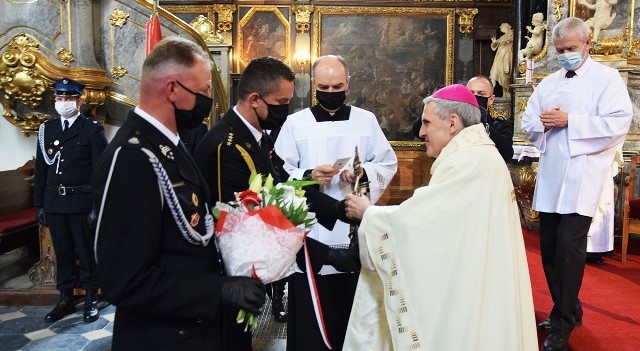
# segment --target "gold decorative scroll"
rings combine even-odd
[[[117,8],[116,7],[110,16],[110,22],[111,26],[114,26],[122,28],[124,24],[126,24],[127,21],[130,15],[127,13]]]
[[[232,30],[233,16],[236,9],[235,5],[229,5],[215,4],[213,7],[214,11],[218,14],[217,30],[221,32],[229,32]]]
[[[495,109],[494,105],[490,105],[492,106],[489,106],[488,111],[491,116],[496,119],[504,120],[508,119],[508,111],[503,110],[499,110]]]
[[[627,38],[628,40],[629,27],[626,27],[619,36],[613,37],[607,37],[601,36],[598,41],[594,43],[590,51],[591,54],[596,55],[602,55],[606,56],[618,54],[621,54],[626,46]]]
[[[202,36],[203,40],[207,43],[222,43],[224,40],[221,35],[214,30],[214,26],[213,22],[203,15],[200,15],[188,24],[192,27]]]
[[[62,63],[67,67],[69,67],[71,62],[74,61],[74,57],[72,53],[68,50],[66,48],[62,48],[57,52],[57,56]]]
[[[115,40],[114,27],[122,28],[127,22],[129,18],[129,14],[117,8],[115,8],[110,16],[110,40],[111,46],[110,50],[111,60],[111,64],[110,73],[112,77],[118,79],[124,76],[128,73],[128,70],[120,65],[116,66],[115,63],[115,50],[114,46]]]
[[[314,10],[314,6],[310,5],[293,5],[292,8],[296,16],[296,31],[303,33],[310,31],[310,17]]]
[[[553,5],[554,10],[553,12],[556,18],[556,21],[560,21],[562,16],[561,8],[562,8],[564,0],[554,0]]]
[[[458,21],[459,25],[459,30],[463,35],[467,35],[472,32],[474,27],[473,22],[475,16],[478,12],[478,9],[473,8],[473,9],[466,8],[464,9],[456,9],[456,13],[459,17]]]

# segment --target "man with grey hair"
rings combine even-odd
[[[554,305],[549,318],[538,324],[539,329],[551,330],[543,345],[543,350],[566,350],[571,332],[574,327],[582,323],[582,306],[578,297],[584,270],[588,232],[602,195],[605,184],[613,181],[608,175],[617,149],[623,143],[632,119],[632,106],[626,86],[618,71],[594,61],[588,54],[592,43],[587,26],[580,18],[570,17],[560,21],[553,29],[552,38],[561,68],[542,80],[529,99],[521,127],[532,142],[541,152],[532,208],[540,212],[540,243],[543,268]]]
[[[116,307],[112,344],[112,350],[144,350],[151,349],[194,350],[239,350],[224,331],[235,326],[235,320],[225,320],[221,311],[226,308],[241,308],[256,314],[265,301],[264,287],[260,280],[248,277],[229,277],[224,275],[213,235],[213,221],[207,184],[178,135],[181,126],[199,124],[210,112],[213,101],[210,97],[212,64],[207,53],[194,42],[178,38],[165,38],[156,45],[143,64],[139,106],[132,110],[101,158],[91,182],[95,190],[93,202],[97,212],[95,248],[99,278],[105,295]]]
[[[515,194],[507,167],[481,123],[479,106],[473,93],[463,85],[455,84],[441,89],[425,99],[420,134],[426,143],[426,155],[437,158],[431,168],[432,176],[429,185],[416,189],[412,197],[398,206],[372,206],[366,198],[348,195],[345,204],[348,218],[362,218],[359,232],[360,254],[362,268],[343,350],[406,350],[415,349],[464,351],[515,350],[528,351],[537,349],[537,338],[530,280]]]

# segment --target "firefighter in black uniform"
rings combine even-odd
[[[84,310],[84,322],[92,322],[98,319],[96,267],[93,251],[93,234],[90,229],[89,216],[92,207],[90,182],[94,166],[108,143],[103,126],[95,120],[80,113],[84,85],[71,79],[64,78],[54,83],[55,95],[55,108],[60,117],[44,122],[39,129],[36,156],[34,194],[34,205],[37,209],[37,217],[40,224],[49,227],[56,255],[57,280],[56,285],[61,295],[59,301],[50,313],[46,314],[45,321],[54,322],[75,311],[75,301],[72,289],[78,285],[86,291]]]

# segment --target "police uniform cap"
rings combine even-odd
[[[76,81],[69,78],[63,78],[53,83],[53,86],[56,96],[78,96],[83,94],[84,84]]]

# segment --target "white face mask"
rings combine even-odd
[[[58,113],[64,118],[68,118],[72,117],[78,112],[77,108],[76,103],[75,101],[56,101],[55,104],[55,108]]]

